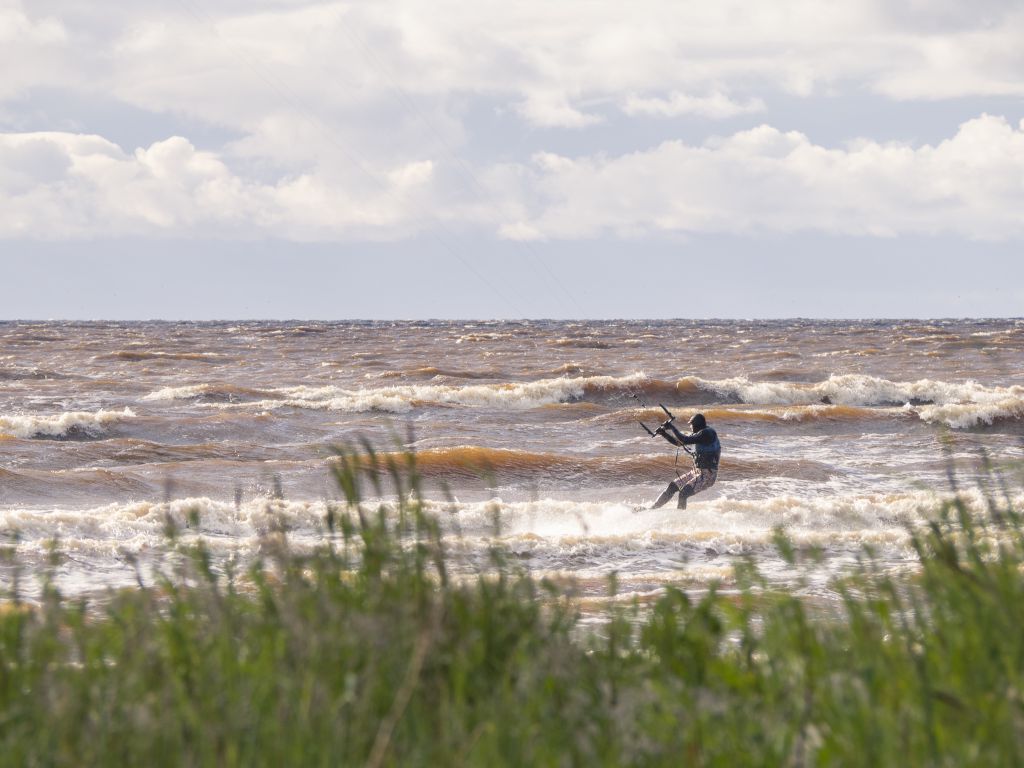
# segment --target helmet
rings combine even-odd
[[[697,432],[703,429],[708,425],[703,414],[697,413],[689,419],[688,423],[691,427],[693,432]]]

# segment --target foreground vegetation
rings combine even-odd
[[[741,589],[726,596],[713,590],[697,599],[671,588],[650,608],[612,607],[599,632],[582,632],[571,595],[520,572],[497,551],[475,579],[453,577],[436,521],[421,514],[414,461],[374,469],[377,457],[341,455],[334,470],[347,501],[327,516],[324,546],[313,553],[295,554],[282,534],[267,536],[263,560],[240,574],[216,568],[203,544],[177,545],[162,577],[93,605],[62,598],[50,583],[31,607],[11,595],[0,609],[0,765],[97,765],[251,766],[380,765],[1012,765],[1024,763],[1024,530],[1009,501],[992,500],[985,520],[974,519],[958,499],[941,506],[932,525],[912,535],[922,566],[912,578],[880,574],[868,553],[857,571],[835,586],[842,600],[831,610],[767,588],[750,562],[738,568]],[[385,473],[403,488],[397,516],[359,504],[360,484]],[[800,560],[780,536],[780,552]]]

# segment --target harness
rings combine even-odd
[[[720,458],[721,450],[721,446],[716,432],[712,431],[714,438],[713,442],[707,444],[699,443],[694,443],[691,454],[694,464],[697,469],[706,469],[717,470]],[[711,429],[709,426],[704,429]]]

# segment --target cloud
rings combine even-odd
[[[672,92],[665,98],[646,98],[634,95],[627,96],[623,110],[630,115],[653,115],[665,117],[672,117],[690,114],[717,119],[733,117],[737,115],[759,112],[765,109],[764,101],[756,98],[740,103],[717,91],[707,96],[693,96],[678,92]]]
[[[244,238],[264,235],[296,239],[398,238],[442,223],[487,229],[515,239],[640,235],[649,232],[820,231],[883,235],[942,231],[970,237],[1020,237],[1020,131],[999,118],[979,117],[934,147],[862,142],[837,149],[765,125],[715,140],[669,141],[652,147],[674,124],[654,120],[695,116],[750,126],[754,119],[776,121],[771,101],[783,91],[803,97],[809,110],[828,108],[814,98],[845,89],[904,100],[1024,94],[1024,9],[1010,1],[850,0],[828,8],[801,0],[753,1],[642,0],[630,6],[584,1],[515,3],[439,1],[227,0],[209,5],[193,0],[111,0],[102,7],[73,0],[47,0],[46,6],[0,0],[0,110],[32,110],[32,89],[59,89],[90,105],[96,93],[151,114],[153,125],[174,114],[178,128],[137,139],[140,149],[128,151],[100,136],[49,131],[0,134],[0,237],[90,237],[102,234],[195,234]],[[30,120],[5,119],[6,126],[78,126],[103,132],[86,113],[46,122],[44,109]],[[150,140],[199,125],[224,144],[210,147],[194,136]],[[523,161],[537,146],[561,148]]]
[[[535,92],[528,95],[527,99],[517,106],[517,110],[530,124],[541,127],[583,128],[603,121],[598,115],[587,114],[573,107],[565,94],[556,92]]]
[[[198,151],[183,137],[174,137],[128,153],[103,137],[62,133],[0,134],[0,237],[23,237],[39,239],[89,238],[103,236],[146,235],[191,237],[206,236],[248,239],[262,235],[296,240],[387,239],[410,234],[423,209],[416,197],[431,182],[432,166],[428,161],[394,168],[373,193],[344,185],[344,180],[315,174],[282,177],[270,185],[235,174],[216,153]]]
[[[512,109],[532,126],[580,129],[602,122],[595,105],[629,115],[694,114],[715,118],[755,112],[779,90],[807,97],[841,88],[875,92],[896,99],[930,99],[969,96],[1024,96],[1024,11],[1018,3],[989,1],[969,5],[948,0],[851,0],[823,9],[804,0],[702,2],[698,0],[640,0],[627,10],[613,3],[487,2],[387,0],[371,3],[344,3],[327,0],[202,4],[195,0],[113,1],[100,8],[68,0],[50,0],[51,17],[31,16],[11,0],[0,12],[0,40],[16,41],[16,47],[0,46],[7,83],[0,86],[0,96],[33,85],[102,89],[137,107],[178,113],[250,133],[279,116],[305,112],[337,129],[357,118],[366,134],[380,130],[373,122],[382,104],[404,103],[407,109],[455,109],[460,99],[481,97]]]
[[[843,149],[816,145],[800,132],[782,132],[767,125],[695,146],[672,140],[652,149],[611,158],[600,156],[573,159],[546,154],[536,156],[530,186],[534,191],[533,214],[501,225],[502,236],[521,239],[577,239],[604,236],[634,237],[668,233],[772,233],[815,232],[886,237],[911,234],[949,234],[969,238],[997,240],[1024,237],[1024,126],[1015,128],[1002,118],[985,115],[964,123],[953,137],[934,146],[915,147],[863,140]]]
[[[484,189],[472,194],[438,177],[432,161],[396,165],[373,186],[327,167],[263,182],[241,174],[217,153],[196,150],[185,138],[174,137],[128,153],[102,137],[61,133],[0,134],[0,237],[68,238],[113,235],[208,236],[241,239],[263,236],[297,240],[397,239],[436,225],[481,228],[517,240],[655,236],[676,233],[788,233],[803,232],[879,236],[950,234],[967,238],[999,240],[1024,237],[1024,126],[1014,127],[1003,118],[985,115],[964,123],[952,137],[940,143],[916,147],[862,140],[841,149],[816,145],[800,132],[784,132],[767,125],[695,145],[673,140],[647,150],[611,157],[602,154],[575,158],[540,152],[529,165],[515,163],[475,169]]]
[[[67,58],[68,31],[59,19],[49,16],[32,18],[24,10],[21,3],[0,0],[0,71],[3,75],[0,79],[0,100],[17,96],[26,90],[37,85],[57,81],[70,75]]]

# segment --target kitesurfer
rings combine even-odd
[[[653,432],[677,447],[693,446],[691,454],[695,468],[671,482],[651,508],[656,509],[668,502],[677,491],[679,495],[677,505],[678,509],[685,509],[688,498],[710,487],[716,482],[721,451],[721,447],[716,431],[708,425],[704,416],[698,412],[688,422],[692,434],[684,434],[677,429],[670,419]]]

